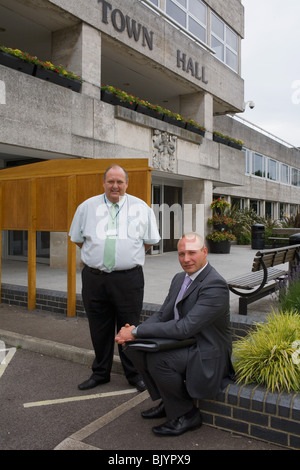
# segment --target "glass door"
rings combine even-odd
[[[23,260],[27,259],[28,253],[28,231],[13,230],[9,230],[8,233],[8,249],[7,253],[9,258],[19,260]],[[50,232],[36,232],[36,255],[37,261],[48,262],[50,255]]]

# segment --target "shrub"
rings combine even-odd
[[[233,219],[234,223],[233,232],[237,239],[237,244],[246,244],[251,243],[251,228],[253,224],[258,223],[262,223],[264,222],[262,218],[258,216],[256,212],[252,209],[238,209],[235,207],[233,207],[229,216]]]
[[[278,299],[280,306],[281,310],[289,310],[293,309],[300,314],[300,265],[298,265],[284,280],[279,283],[278,288]]]
[[[285,311],[272,312],[267,319],[266,323],[256,324],[255,328],[244,338],[240,339],[233,343],[233,361],[236,373],[238,383],[256,383],[274,392],[290,391],[299,392],[300,390],[300,315],[292,310],[289,311]]]

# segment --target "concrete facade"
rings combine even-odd
[[[241,76],[241,46],[244,35],[244,9],[240,0],[229,0],[225,3],[219,0],[199,0],[206,13],[206,42],[198,40],[167,15],[167,1],[106,0],[0,0],[0,26],[5,30],[0,33],[0,44],[26,51],[42,60],[49,60],[54,64],[63,64],[66,69],[80,75],[84,81],[80,93],[75,92],[7,67],[0,64],[0,80],[5,88],[5,99],[0,106],[0,153],[1,169],[11,164],[57,158],[147,158],[153,168],[152,185],[160,191],[157,203],[176,202],[175,192],[180,193],[180,205],[185,209],[175,220],[176,229],[195,228],[206,235],[207,229],[206,221],[210,214],[209,206],[215,193],[230,197],[258,197],[264,200],[269,198],[288,204],[297,204],[300,189],[267,181],[256,181],[245,173],[245,153],[213,141],[213,131],[218,130],[244,142],[246,147],[300,168],[298,152],[277,144],[229,118],[227,114],[242,113],[244,106],[244,82]],[[100,83],[112,85],[149,102],[161,105],[187,118],[193,119],[206,128],[204,137],[140,113],[101,101]],[[217,58],[212,48],[212,20],[217,17],[236,39],[237,66],[235,70]],[[56,264],[56,247],[65,245],[56,234],[51,237],[51,258]],[[167,200],[167,192],[171,187],[173,191]],[[158,250],[165,251],[162,244]]]

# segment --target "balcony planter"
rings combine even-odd
[[[115,104],[116,98],[117,98],[115,94],[107,90],[101,90],[101,100],[104,102],[111,104]]]
[[[154,109],[152,108],[141,104],[137,104],[136,111],[145,115],[152,117],[156,119],[162,120],[163,119],[163,115]]]
[[[224,145],[229,145],[229,140],[222,136],[217,134],[213,133],[213,140],[218,143],[220,143]]]
[[[231,140],[229,140],[228,145],[229,146],[236,149],[241,150],[242,150],[242,144],[239,143]]]
[[[2,65],[19,71],[30,75],[33,75],[35,64],[27,62],[11,54],[0,51],[0,64]]]
[[[186,122],[180,119],[176,119],[175,117],[165,114],[163,116],[163,121],[164,121],[170,124],[174,125],[178,127],[185,128],[186,126]]]
[[[70,78],[60,74],[52,70],[46,69],[38,65],[35,70],[34,75],[38,78],[55,84],[72,90],[76,92],[79,92],[81,88],[81,82],[78,80]]]
[[[186,130],[188,130],[192,132],[196,133],[203,136],[205,135],[205,129],[204,129],[189,122],[187,122],[186,125]]]

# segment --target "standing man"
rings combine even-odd
[[[126,353],[142,374],[152,400],[163,399],[159,405],[141,413],[144,419],[167,417],[167,422],[159,426],[153,427],[153,433],[160,435],[176,436],[201,426],[202,420],[200,412],[194,405],[193,398],[214,398],[218,392],[223,378],[234,372],[231,363],[231,350],[232,346],[229,311],[229,293],[227,283],[207,261],[207,250],[201,237],[194,233],[185,235],[178,241],[178,257],[184,272],[174,275],[168,295],[161,309],[137,327],[125,325],[115,338],[119,344],[138,338],[169,338],[181,340],[194,337],[197,341],[194,345],[175,350],[146,353],[127,348]],[[185,292],[180,288],[187,284]]]
[[[160,239],[153,210],[143,201],[125,193],[128,186],[128,174],[123,168],[117,165],[113,165],[106,170],[103,182],[104,194],[89,198],[78,207],[73,219],[69,233],[71,240],[81,248],[81,258],[84,264],[82,272],[82,296],[85,309],[88,317],[91,337],[95,353],[91,377],[77,387],[81,390],[87,390],[101,384],[109,382],[113,359],[115,330],[116,325],[118,330],[127,323],[138,324],[142,308],[144,288],[144,279],[142,267],[145,260],[145,253],[153,244],[158,243]],[[141,391],[145,390],[145,385],[141,377],[119,346],[119,353],[126,377],[129,383]]]

